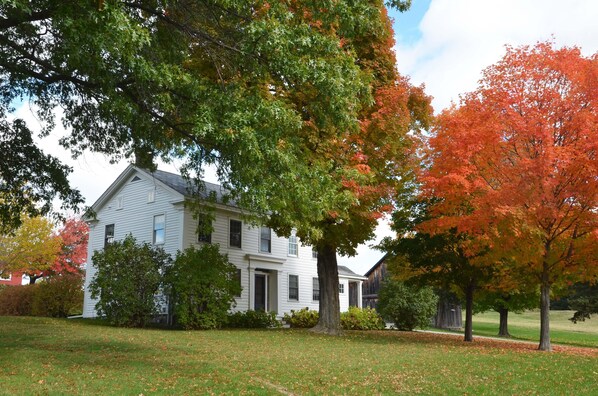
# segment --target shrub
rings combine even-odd
[[[35,285],[36,289],[32,299],[31,314],[35,316],[60,317],[66,317],[70,315],[82,313],[83,303],[83,279],[80,275],[72,274],[67,274],[59,276],[54,276],[45,281]]]
[[[293,328],[310,328],[315,327],[319,320],[319,315],[318,311],[311,310],[307,307],[299,310],[300,311],[291,310],[291,314],[285,314],[282,319]]]
[[[226,322],[227,327],[236,328],[279,328],[282,326],[281,322],[277,320],[275,312],[267,312],[260,310],[257,311],[251,310],[243,312],[236,312],[228,315],[227,324]]]
[[[234,296],[240,294],[241,289],[236,276],[237,272],[236,266],[228,261],[228,256],[220,254],[218,245],[207,244],[198,249],[192,247],[178,253],[173,265],[167,270],[165,282],[175,319],[175,323],[187,329],[207,329],[218,328],[226,323],[228,312],[234,302]]]
[[[37,285],[25,285],[21,286],[6,286],[0,293],[0,315],[21,316],[30,316],[32,312],[32,303],[34,298],[34,294],[37,289]]]
[[[117,241],[109,245],[102,251],[95,252],[93,256],[93,264],[97,268],[97,272],[89,287],[92,298],[99,298],[96,308],[99,315],[104,316],[112,325],[135,327],[144,327],[158,312],[158,301],[155,296],[159,291],[162,279],[162,273],[170,258],[163,249],[154,247],[148,243],[138,244],[133,236],[129,235],[122,241]]]
[[[367,308],[349,307],[349,311],[341,313],[341,326],[346,330],[381,330],[385,328],[385,322],[375,309]]]
[[[379,300],[378,305],[379,311],[384,319],[393,322],[397,329],[411,331],[416,327],[425,328],[430,325],[430,320],[434,315],[436,311],[438,298],[430,287],[424,287],[420,288],[413,286],[409,286],[401,282],[391,280],[387,280],[382,286],[379,293]]]

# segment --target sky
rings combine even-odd
[[[395,31],[397,63],[400,74],[411,76],[412,83],[416,85],[425,84],[427,94],[433,96],[433,105],[436,113],[459,101],[459,95],[474,90],[483,70],[501,59],[505,52],[505,45],[517,46],[534,44],[539,41],[553,40],[559,46],[579,46],[586,57],[598,52],[598,0],[482,0],[412,0],[412,8],[404,13],[390,11]],[[126,167],[128,162],[111,163],[102,155],[86,153],[75,160],[58,144],[58,138],[66,133],[58,127],[55,132],[43,140],[41,146],[46,153],[57,156],[74,169],[69,179],[72,185],[81,191],[86,200],[86,205],[92,205]],[[339,257],[339,265],[345,265],[358,274],[365,274],[384,254],[369,247],[383,237],[393,235],[387,222],[382,222],[376,231],[376,239],[359,247],[357,256],[351,258]],[[23,118],[34,125],[36,120],[26,102],[15,112],[15,117]],[[177,173],[176,164],[162,165],[158,168]],[[217,182],[215,176],[206,171],[205,181]]]

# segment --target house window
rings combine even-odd
[[[242,222],[238,220],[231,219],[229,225],[229,246],[233,247],[242,248],[241,240],[242,242]]]
[[[235,277],[236,281],[237,279],[237,283],[239,286],[239,292],[235,297],[239,298],[240,297],[241,297],[242,288],[242,284],[241,279],[242,271],[241,269],[237,269]]]
[[[271,229],[267,227],[261,227],[260,236],[260,252],[266,252],[270,253],[271,251]]]
[[[154,190],[150,190],[149,192],[148,190],[147,201],[149,203],[151,203],[155,201],[155,192]]]
[[[116,200],[117,205],[116,203],[117,208],[115,209],[119,210],[123,209],[124,205],[124,197],[122,196],[118,196]]]
[[[10,273],[4,273],[0,274],[0,280],[6,281],[10,281],[12,278],[12,274]]]
[[[339,283],[339,292],[340,294],[344,294],[344,285],[343,283]]]
[[[105,248],[114,241],[114,224],[109,224],[105,226],[105,230],[104,247]]]
[[[156,244],[163,244],[165,241],[165,215],[156,215],[155,217],[154,215],[153,236],[153,243]]]
[[[289,300],[291,300],[298,301],[299,297],[299,284],[298,275],[289,275],[288,296]]]
[[[318,255],[317,250],[314,248],[312,248],[312,258],[317,259]]]
[[[292,230],[289,238],[288,255],[291,256],[298,256],[298,241],[295,230]]]
[[[198,236],[198,242],[209,243],[211,243],[211,237],[212,225],[210,220],[206,218],[200,218],[198,222],[197,232]]]
[[[313,278],[313,288],[312,299],[315,301],[319,301],[320,297],[320,289],[319,282],[318,278]]]

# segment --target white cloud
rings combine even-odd
[[[584,55],[590,55],[598,51],[598,24],[595,19],[598,14],[598,3],[594,0],[575,0],[566,2],[553,0],[432,0],[427,12],[420,23],[421,39],[411,45],[402,46],[400,42],[396,49],[399,71],[412,77],[412,81],[417,84],[425,83],[427,92],[434,97],[434,108],[438,111],[448,106],[451,101],[458,102],[458,95],[475,89],[483,69],[499,60],[504,54],[504,45],[529,45],[554,38],[557,45],[580,46]]]

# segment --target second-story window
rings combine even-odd
[[[163,244],[165,241],[165,215],[156,215],[155,217],[154,215],[153,238],[153,243],[156,244]]]
[[[229,225],[229,246],[233,247],[242,248],[242,222],[238,220],[231,219]]]
[[[104,248],[105,248],[114,241],[114,224],[106,224],[105,229]]]
[[[260,252],[266,252],[270,253],[271,251],[271,229],[267,227],[261,227],[260,234]]]
[[[291,256],[298,256],[298,241],[295,230],[292,230],[291,234],[289,237],[288,255]]]
[[[198,242],[209,243],[211,243],[212,225],[210,219],[203,217],[199,219],[198,224],[197,230],[198,238]]]

